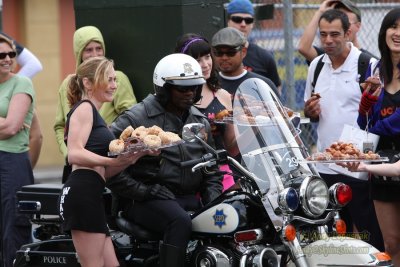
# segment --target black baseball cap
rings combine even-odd
[[[342,7],[346,9],[355,14],[360,22],[361,22],[361,12],[359,8],[350,0],[338,0],[337,4],[335,5],[335,9],[341,8]]]

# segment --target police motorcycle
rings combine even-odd
[[[312,266],[393,266],[390,257],[364,242],[344,235],[345,227],[337,212],[351,200],[351,190],[346,184],[338,183],[329,188],[319,176],[314,166],[304,159],[309,156],[299,135],[299,116],[290,117],[276,95],[266,83],[258,79],[248,79],[240,85],[234,99],[233,116],[220,123],[233,123],[241,156],[241,163],[226,154],[225,150],[215,150],[202,141],[205,137],[204,124],[189,124],[184,127],[182,138],[187,142],[201,142],[210,151],[200,159],[181,163],[181,167],[191,167],[193,172],[198,170],[207,171],[207,167],[228,162],[236,178],[237,183],[216,199],[199,210],[191,213],[193,234],[187,248],[187,266],[204,267],[268,267],[291,266],[301,267]],[[49,207],[52,192],[57,192],[57,197],[61,188],[46,188],[40,185],[33,185],[22,189],[18,197],[20,211],[36,215],[34,222],[40,225],[35,234],[41,241],[25,245],[18,251],[15,266],[80,266],[70,237],[60,232],[56,221],[52,218],[43,218],[43,214],[57,212],[57,206]],[[115,249],[122,266],[158,266],[158,248],[162,237],[128,221],[119,215],[115,221],[119,229],[111,232]],[[333,222],[333,230],[328,232],[326,224]],[[105,198],[109,198],[109,192],[105,192]]]

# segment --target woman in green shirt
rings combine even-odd
[[[31,225],[29,221],[29,217],[17,213],[16,208],[16,193],[22,186],[33,183],[33,175],[28,152],[29,150],[29,130],[32,120],[35,102],[35,93],[30,79],[13,73],[12,69],[16,55],[15,47],[12,41],[0,33],[0,193],[1,201],[0,212],[1,222],[1,235],[3,262],[4,266],[11,267],[16,251],[20,246],[29,242],[31,238]]]

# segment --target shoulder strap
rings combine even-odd
[[[359,83],[363,83],[364,82],[366,78],[366,74],[369,64],[371,57],[368,53],[362,52],[361,53],[358,59],[358,69],[359,79]],[[314,89],[319,75],[321,71],[324,64],[322,61],[323,57],[324,56],[322,56],[317,63],[312,84],[312,92],[314,92]],[[361,85],[360,88],[362,90]]]
[[[90,100],[85,99],[76,103],[71,109],[68,113],[67,115],[67,119],[64,128],[64,141],[66,145],[67,143],[67,139],[69,128],[70,117],[71,115],[80,104],[84,102],[87,102],[91,104],[93,111],[93,120],[95,117],[95,111],[96,109],[94,105]]]
[[[359,83],[363,83],[364,82],[366,78],[366,74],[369,64],[371,57],[368,53],[362,52],[361,53],[358,60],[358,69],[359,79]]]
[[[318,79],[318,77],[323,67],[324,63],[325,62],[322,62],[323,57],[322,55],[318,62],[315,69],[314,74],[313,80],[311,84],[312,86],[312,92],[313,94],[314,90],[316,83]]]

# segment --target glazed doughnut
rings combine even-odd
[[[125,127],[127,128],[121,133],[120,138],[121,139],[125,140],[126,139],[131,136],[131,135],[134,130],[135,129],[131,126],[127,126],[129,127]]]
[[[165,145],[173,143],[181,140],[181,138],[176,134],[172,132],[161,132],[159,135],[159,136],[161,140],[163,145]]]
[[[148,133],[147,129],[143,126],[141,126],[137,128],[131,133],[131,137],[135,137],[141,139],[139,140],[144,140],[145,137]]]
[[[125,145],[123,140],[119,139],[115,139],[111,141],[109,145],[109,151],[115,153],[120,153],[124,151]]]
[[[155,125],[149,128],[147,128],[147,133],[153,135],[159,135],[160,132],[164,132],[163,131],[159,126]]]
[[[146,135],[143,140],[143,141],[148,148],[156,148],[160,147],[162,143],[160,137],[156,135]]]
[[[125,140],[125,144],[128,146],[137,145],[141,143],[141,140],[138,138],[134,137],[130,137]]]

